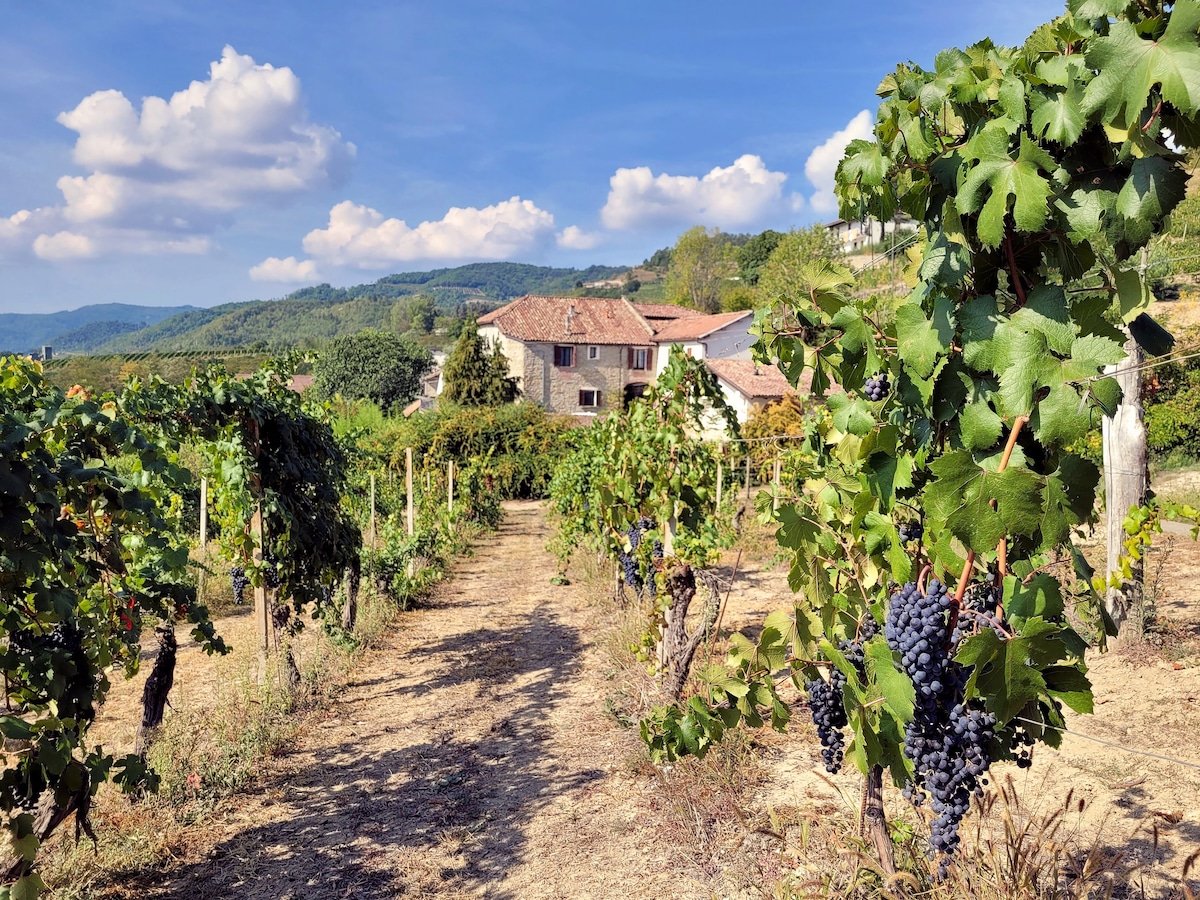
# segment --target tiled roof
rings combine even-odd
[[[705,364],[717,376],[728,383],[749,399],[778,399],[795,390],[776,366],[758,364],[750,360],[726,359],[707,359]]]
[[[699,340],[733,323],[746,319],[748,324],[754,313],[749,310],[726,313],[682,318],[668,323],[657,332],[655,339],[661,343]]]
[[[654,330],[626,299],[582,297],[553,297],[528,295],[477,319],[477,325],[495,325],[505,336],[526,342],[578,344],[650,346],[654,340]]]
[[[690,317],[695,317],[705,315],[701,311],[673,304],[651,303],[632,303],[633,308],[648,320],[672,320]]]

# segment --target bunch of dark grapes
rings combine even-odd
[[[276,557],[270,553],[264,554],[264,564],[263,577],[265,585],[269,588],[273,590],[278,588],[280,584],[278,561]]]
[[[923,536],[923,524],[919,521],[907,522],[901,523],[898,528],[899,539],[902,543],[919,542]]]
[[[847,677],[840,669],[833,667],[829,683],[817,679],[806,683],[812,718],[822,745],[822,755],[828,772],[832,774],[839,771],[843,757],[844,739],[841,731],[848,723],[843,701]],[[867,615],[860,627],[857,638],[844,640],[839,643],[839,649],[861,678],[865,676],[865,652],[862,645],[879,631],[874,619]]]
[[[230,568],[229,572],[231,579],[234,601],[236,605],[243,605],[245,601],[245,593],[246,589],[249,585],[249,581],[242,566],[235,566]]]
[[[653,521],[644,517],[639,519],[628,527],[626,534],[629,544],[629,552],[620,551],[618,555],[622,567],[625,584],[631,586],[640,599],[645,586],[637,556],[637,551],[641,543],[643,535],[655,527]],[[656,540],[652,547],[652,558],[657,559],[662,559],[662,543]]]
[[[890,386],[887,373],[883,372],[867,378],[864,384],[863,392],[868,399],[874,402],[882,401],[890,391]]]
[[[928,794],[935,817],[931,825],[930,845],[939,854],[939,877],[945,877],[949,858],[959,845],[958,826],[969,809],[971,797],[982,792],[981,781],[991,764],[987,749],[994,736],[996,719],[973,701],[964,704],[962,696],[970,671],[952,659],[951,642],[947,640],[951,602],[946,586],[934,578],[924,594],[911,582],[892,595],[884,630],[889,647],[901,656],[901,666],[917,688],[914,717],[906,729],[904,753],[914,763],[914,782],[905,788],[905,795],[918,805],[923,795]]]
[[[990,627],[1002,640],[1007,640],[1010,636],[997,616],[997,610],[1000,606],[1001,594],[998,575],[994,572],[989,572],[983,581],[970,585],[966,590],[963,598],[960,616],[953,635],[952,642],[956,646],[966,637],[978,632],[981,628]]]
[[[839,771],[843,759],[844,741],[842,730],[849,722],[844,708],[842,686],[845,677],[841,675],[841,683],[835,684],[835,678],[842,674],[834,668],[834,678],[828,683],[818,678],[806,683],[805,687],[808,695],[812,718],[822,745],[822,756],[828,772],[832,774]]]

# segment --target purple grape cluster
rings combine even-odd
[[[883,400],[890,391],[890,386],[887,373],[883,372],[867,378],[864,384],[863,392],[867,399],[876,402]]]
[[[818,678],[806,683],[805,688],[808,695],[811,714],[822,746],[822,755],[828,773],[834,774],[840,770],[844,751],[844,738],[842,730],[849,722],[844,708],[842,684],[845,678],[842,674],[840,683],[836,684],[834,678],[828,683]],[[835,678],[841,674],[838,669],[833,669]]]
[[[233,566],[229,571],[235,605],[243,605],[245,601],[245,593],[246,589],[249,585],[249,580],[246,575],[244,567],[239,566]]]
[[[923,536],[923,524],[918,519],[917,521],[905,522],[901,523],[898,528],[899,539],[902,543],[919,542]]]
[[[819,678],[806,683],[811,715],[822,745],[822,755],[828,772],[833,774],[839,771],[843,760],[844,738],[841,730],[849,723],[844,706],[844,697],[847,677],[840,669],[833,667],[828,684]],[[878,633],[878,627],[873,618],[868,615],[861,624],[856,638],[844,640],[839,643],[839,649],[861,678],[865,678],[865,658],[864,643]]]
[[[970,671],[952,659],[951,642],[947,640],[951,599],[945,585],[933,578],[923,594],[915,583],[908,583],[891,596],[884,632],[889,647],[900,656],[902,670],[911,678],[916,689],[915,717],[906,727],[904,753],[914,764],[914,782],[905,788],[905,796],[917,804],[928,794],[935,817],[931,825],[930,846],[939,856],[939,877],[945,877],[949,859],[959,845],[958,827],[969,809],[971,797],[982,792],[981,781],[990,767],[988,748],[995,735],[996,719],[975,701],[963,702],[963,693]]]
[[[626,533],[629,544],[629,551],[619,550],[618,557],[622,566],[624,581],[640,598],[645,586],[640,566],[637,557],[637,552],[645,533],[655,528],[655,523],[650,519],[642,517],[628,527]],[[654,560],[661,559],[663,555],[663,547],[661,541],[655,540],[651,548],[651,555]]]

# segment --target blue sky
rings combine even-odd
[[[307,283],[367,283],[387,274],[496,258],[550,265],[634,264],[696,223],[742,232],[798,226],[835,217],[828,190],[843,143],[870,130],[878,81],[904,59],[929,66],[936,51],[987,37],[1014,44],[1062,8],[1046,2],[973,3],[902,0],[887,3],[543,2],[173,2],[169,0],[9,3],[1,5],[0,53],[7,62],[0,86],[0,312],[44,312],[100,302],[201,306],[284,294]]]

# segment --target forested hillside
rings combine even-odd
[[[96,327],[97,323],[102,323],[107,337],[116,333],[117,323],[130,324],[140,327],[155,323],[190,309],[192,307],[150,307],[115,303],[87,305],[74,310],[49,313],[0,313],[0,352],[28,352],[46,344],[57,346],[60,337],[86,326]],[[31,300],[29,307],[35,307],[35,301]]]

